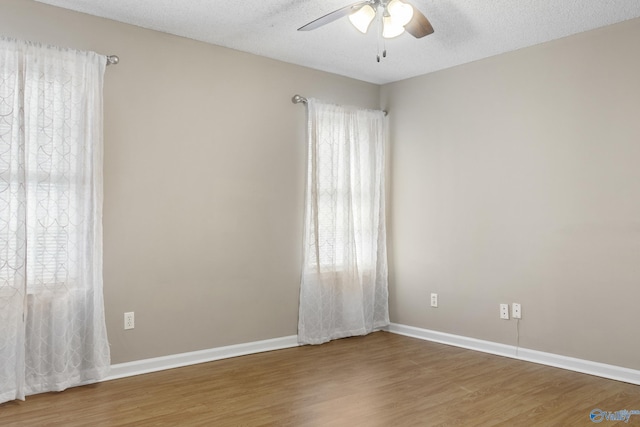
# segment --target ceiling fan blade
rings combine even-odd
[[[416,8],[412,5],[414,11],[413,16],[410,22],[404,26],[406,31],[412,35],[417,38],[421,38],[427,35],[434,33],[434,30],[431,24],[425,16]]]
[[[372,2],[368,1],[361,1],[350,5],[334,11],[315,20],[299,28],[298,27],[298,31],[308,31],[313,30],[336,20],[349,15],[357,11],[362,7]]]

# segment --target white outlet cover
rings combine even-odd
[[[135,325],[135,321],[134,312],[127,312],[125,313],[124,314],[124,329],[126,330],[130,329],[134,329]]]
[[[500,318],[504,320],[509,320],[509,304],[500,304]]]
[[[517,319],[521,319],[522,315],[521,308],[521,304],[517,303],[512,303],[512,314],[513,318]]]

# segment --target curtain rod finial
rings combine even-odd
[[[115,65],[119,63],[119,57],[116,55],[111,55],[107,56],[107,64],[110,65]]]
[[[307,104],[307,99],[297,94],[292,97],[292,101],[294,104],[303,103]]]

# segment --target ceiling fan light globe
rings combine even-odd
[[[400,35],[405,31],[404,27],[395,23],[391,16],[383,17],[383,34],[382,32],[383,37],[388,39],[396,37]]]
[[[410,22],[413,16],[414,11],[412,6],[403,2],[399,0],[391,0],[387,6],[387,10],[390,16],[394,23],[394,25],[398,25],[403,27]]]
[[[369,5],[365,5],[357,11],[349,15],[349,19],[356,29],[363,33],[367,33],[368,29],[376,14],[375,10]]]

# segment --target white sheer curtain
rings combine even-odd
[[[337,338],[366,334],[389,324],[388,311],[387,269],[384,178],[386,122],[383,112],[324,104],[314,99],[308,99],[308,182],[307,186],[304,241],[304,260],[300,294],[298,341],[304,344],[319,344]]]
[[[24,399],[25,395],[48,391],[57,391],[105,376],[111,363],[105,327],[102,282],[102,92],[106,58],[91,52],[80,52],[2,38],[0,42],[0,402],[17,399]]]

